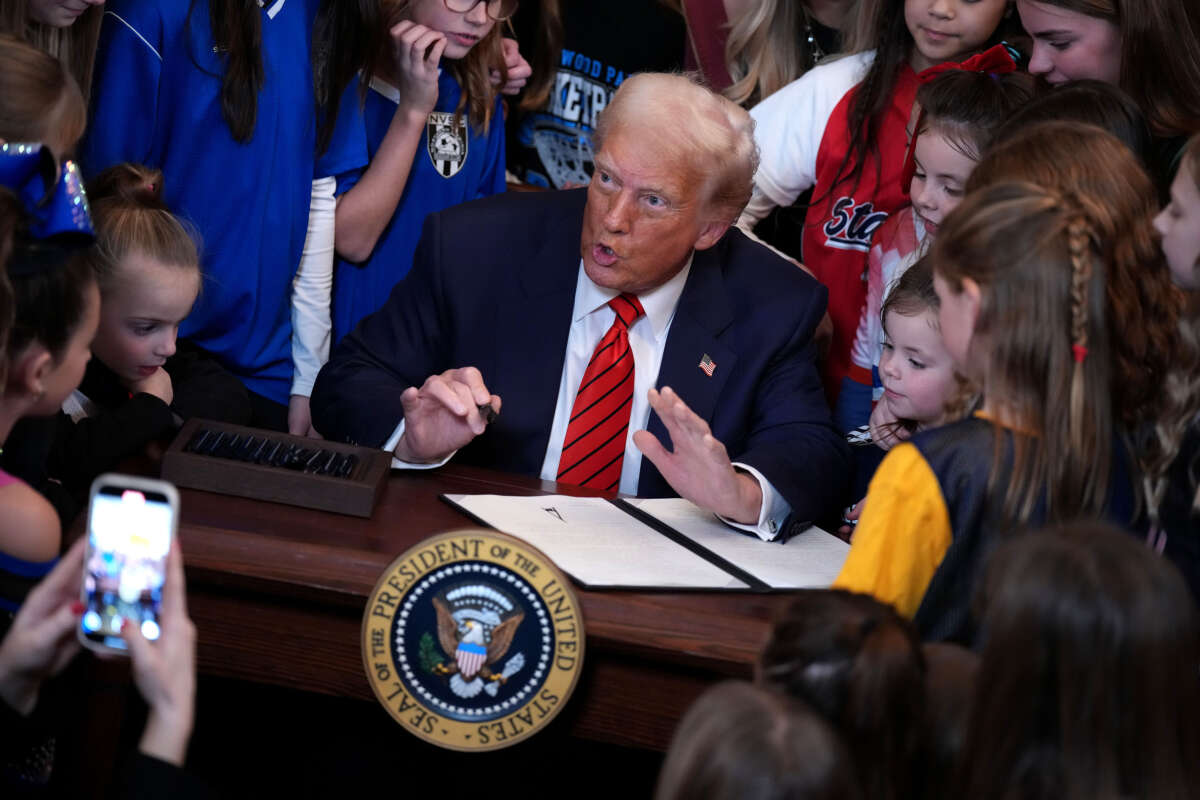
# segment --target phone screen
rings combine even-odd
[[[89,542],[84,581],[85,610],[81,622],[82,632],[90,641],[116,649],[127,648],[120,634],[124,621],[139,625],[144,637],[152,641],[160,636],[159,614],[167,557],[173,525],[173,509],[167,496],[162,493],[106,484],[95,491],[89,514]]]

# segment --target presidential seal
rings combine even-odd
[[[568,701],[582,667],[585,639],[580,609],[567,579],[542,553],[518,539],[495,531],[468,530],[433,536],[400,556],[389,566],[373,590],[364,613],[362,643],[364,666],[375,696],[400,725],[426,741],[454,750],[494,750],[525,740],[550,721]]]

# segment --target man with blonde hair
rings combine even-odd
[[[382,308],[339,344],[317,382],[312,399],[314,424],[325,436],[384,446],[402,469],[438,466],[453,457],[463,462],[639,496],[683,496],[739,527],[772,539],[789,518],[809,522],[836,511],[850,470],[849,454],[830,421],[815,363],[814,333],[825,311],[826,293],[811,277],[731,228],[750,195],[756,162],[751,120],[743,109],[682,76],[643,73],[626,79],[598,121],[594,172],[587,190],[499,195],[429,216],[410,272]]]

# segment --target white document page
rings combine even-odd
[[[744,589],[747,585],[601,498],[581,498],[557,495],[527,497],[447,494],[446,498],[493,527],[524,540],[540,550],[561,569],[590,587],[618,586],[622,587]]]
[[[812,527],[783,544],[762,541],[724,524],[717,517],[686,500],[677,498],[655,499],[632,498],[625,501],[663,522],[694,541],[774,588],[828,588],[839,573],[849,551],[849,544],[818,528]]]

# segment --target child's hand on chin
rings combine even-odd
[[[873,442],[880,448],[887,451],[897,444],[911,437],[911,431],[901,423],[890,407],[885,396],[878,401],[872,411],[869,422],[869,431]]]
[[[158,397],[169,406],[173,401],[173,387],[170,375],[160,366],[154,373],[147,377],[136,381],[128,382],[128,388],[132,394],[145,393]]]

